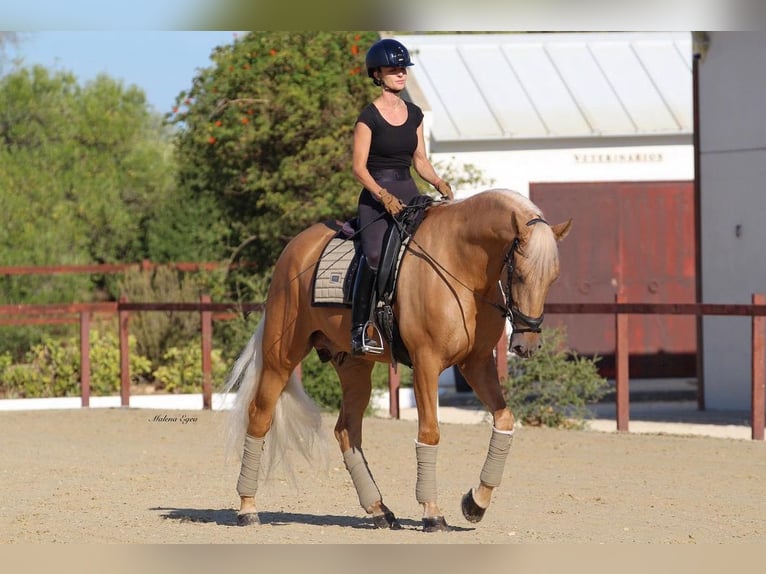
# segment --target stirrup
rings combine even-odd
[[[382,342],[382,336],[377,326],[373,321],[369,320],[364,326],[362,330],[362,350],[366,353],[376,355],[384,354],[384,348]],[[367,330],[371,327],[374,332],[374,337],[367,337]]]

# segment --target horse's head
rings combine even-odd
[[[541,348],[540,329],[543,318],[543,309],[549,288],[559,275],[558,241],[562,240],[570,231],[572,224],[571,220],[552,226],[539,216],[526,219],[514,211],[513,219],[517,234],[507,258],[508,277],[505,291],[509,294],[508,307],[510,309],[513,331],[509,348],[520,357],[529,357]]]

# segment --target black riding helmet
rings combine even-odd
[[[369,77],[373,79],[377,85],[378,81],[374,77],[374,71],[379,68],[384,66],[395,67],[407,67],[413,65],[410,58],[409,52],[405,46],[396,40],[388,38],[380,40],[371,46],[366,55],[366,64]]]

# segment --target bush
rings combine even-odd
[[[102,332],[95,330],[90,334],[91,392],[95,395],[108,395],[118,393],[120,385],[120,366],[119,343],[118,336],[111,332]],[[134,384],[145,380],[151,374],[151,361],[138,352],[136,338],[129,335],[129,358],[130,380]],[[79,381],[79,349],[75,361],[76,362]]]
[[[213,322],[213,347],[221,349],[223,362],[231,367],[255,332],[262,317],[261,313],[256,312],[248,313],[238,312],[231,320]],[[213,301],[224,300],[222,297],[217,299],[213,297]],[[222,388],[224,381],[219,381]]]
[[[8,352],[0,353],[0,378],[5,371],[5,370],[13,364],[13,360],[11,354]]]
[[[202,391],[203,384],[202,365],[202,352],[199,340],[181,347],[173,347],[167,350],[163,358],[165,364],[156,369],[153,374],[156,388],[167,393],[198,393]],[[211,355],[212,379],[211,386],[215,386],[215,381],[221,381],[226,377],[227,367],[222,359],[220,350],[213,349]]]
[[[0,395],[18,398],[80,396],[80,369],[79,338],[60,340],[47,338],[44,342],[33,347],[24,358],[24,362],[14,364],[10,353],[0,354]],[[131,384],[154,383],[158,391],[169,393],[198,393],[202,391],[201,349],[198,339],[179,347],[172,347],[165,353],[162,364],[153,371],[151,361],[137,351],[136,338],[129,336]],[[120,367],[119,344],[117,336],[111,333],[93,330],[90,337],[91,392],[95,397],[119,393],[120,388]],[[221,356],[221,351],[214,349],[211,355],[213,383],[223,380],[227,373],[227,366]]]
[[[136,338],[138,352],[147,357],[156,365],[161,364],[163,356],[173,347],[183,346],[184,342],[198,335],[200,330],[200,313],[187,311],[173,312],[144,311],[130,313],[130,331]],[[125,273],[119,285],[120,292],[127,297],[128,301],[145,303],[160,302],[199,302],[201,281],[198,276],[183,274],[169,267],[159,266],[152,272],[137,270],[130,270]]]
[[[608,390],[608,382],[597,373],[599,357],[587,358],[565,348],[566,334],[563,328],[542,330],[542,349],[528,359],[514,359],[509,362],[509,377],[504,385],[504,395],[516,418],[526,424],[554,427],[581,428],[589,413],[586,405],[602,398]]]
[[[11,364],[6,354],[0,361],[0,375],[2,382],[1,392],[7,396],[22,398],[80,396],[80,369],[79,338],[59,339],[46,338],[42,343],[35,345],[26,355],[23,363]],[[95,395],[108,395],[118,392],[120,383],[119,360],[119,345],[116,335],[94,331],[91,335],[90,361],[91,365],[91,392]],[[135,338],[129,337],[131,382],[138,382],[150,373],[150,362],[136,352]]]
[[[329,363],[322,363],[315,352],[311,352],[302,363],[302,380],[304,388],[308,394],[322,409],[333,412],[339,411],[342,399],[342,391],[339,379],[333,366]],[[376,363],[372,373],[372,388],[388,388],[388,364]]]

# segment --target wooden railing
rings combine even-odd
[[[117,314],[119,319],[120,363],[120,393],[122,406],[129,406],[130,396],[129,350],[128,345],[130,314],[134,312],[200,312],[203,386],[202,393],[204,410],[212,407],[212,372],[211,363],[212,341],[212,323],[215,314],[262,311],[263,303],[241,304],[211,302],[209,296],[203,295],[197,303],[141,303],[122,300],[118,302],[62,305],[0,305],[0,325],[75,322],[79,319],[80,327],[81,385],[81,406],[89,406],[90,392],[89,333],[91,317],[95,313]],[[616,401],[616,425],[618,431],[629,431],[629,371],[628,367],[629,347],[629,316],[638,314],[712,316],[739,316],[751,318],[752,339],[751,362],[751,435],[754,440],[764,440],[764,424],[766,373],[766,295],[756,293],[752,298],[752,304],[632,303],[621,301],[618,295],[614,303],[553,303],[545,306],[545,314],[607,314],[615,317]],[[398,401],[399,377],[391,367],[389,373],[389,410],[392,417],[399,418],[399,405]],[[506,338],[502,337],[497,346],[497,368],[500,379],[507,377],[506,351],[508,347]]]
[[[752,344],[751,350],[751,437],[755,440],[764,440],[765,413],[766,405],[764,394],[766,383],[766,357],[764,341],[766,329],[766,294],[752,294],[752,304],[645,303],[634,303],[624,302],[618,293],[614,303],[559,303],[545,305],[545,314],[606,314],[613,315],[615,319],[615,355],[616,415],[617,431],[629,431],[629,316],[637,314],[667,315],[718,316],[734,316],[751,317]]]
[[[0,276],[24,276],[78,274],[117,274],[132,270],[137,270],[148,272],[160,267],[165,267],[184,272],[212,271],[226,267],[231,268],[240,267],[244,264],[234,263],[230,264],[219,262],[188,262],[156,263],[145,259],[137,263],[99,264],[67,265],[33,266],[0,266]]]

